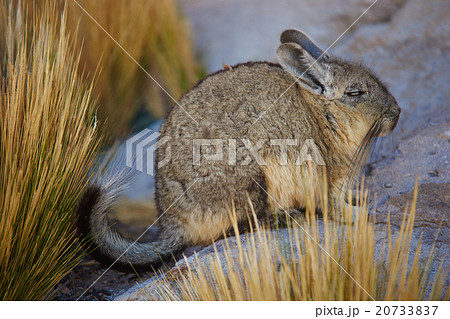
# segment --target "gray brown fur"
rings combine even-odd
[[[282,43],[277,52],[280,65],[264,62],[253,62],[237,65],[210,75],[183,96],[167,117],[160,130],[161,137],[170,136],[171,162],[156,170],[156,201],[160,216],[161,237],[157,242],[135,244],[115,265],[125,269],[131,264],[140,269],[146,269],[188,246],[210,244],[222,236],[232,226],[228,210],[234,204],[239,222],[246,222],[250,201],[258,218],[266,216],[280,205],[285,208],[302,208],[305,204],[305,193],[310,190],[319,195],[324,170],[315,164],[311,173],[294,164],[305,139],[313,139],[325,163],[328,194],[331,210],[338,201],[339,192],[364,163],[366,152],[375,136],[384,136],[395,128],[400,112],[397,103],[382,83],[365,67],[324,54],[306,35],[296,30],[287,30],[281,36]],[[106,215],[109,205],[96,204],[98,209],[89,209],[80,205],[80,211],[92,211],[87,221],[102,254],[116,259],[131,243],[107,227]],[[229,165],[226,151],[222,161],[209,161],[203,158],[200,165],[193,165],[193,139],[223,139],[225,149],[230,138],[236,140],[237,150],[236,166]],[[299,139],[298,147],[289,146],[287,166],[279,165],[280,147],[265,143],[259,152],[267,165],[258,165],[254,159],[247,165],[240,165],[249,154],[242,141],[243,137],[249,139],[254,146],[259,139]],[[157,149],[157,159],[165,157],[165,147]],[[322,204],[317,197],[316,205],[320,209]],[[358,91],[363,93],[352,97]],[[103,201],[101,194],[98,203]]]

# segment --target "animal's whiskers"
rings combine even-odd
[[[380,133],[382,129],[382,116],[372,124],[372,125],[355,152],[352,158],[345,174],[344,181],[341,186],[339,192],[339,199],[343,195],[343,191],[347,190],[352,187],[356,183],[364,162],[367,157],[375,139]]]

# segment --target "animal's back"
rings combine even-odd
[[[196,233],[211,234],[210,241],[214,240],[219,234],[213,230],[217,222],[217,232],[222,232],[225,225],[229,225],[227,207],[231,208],[232,202],[242,214],[251,199],[257,210],[257,214],[261,215],[265,213],[267,195],[262,192],[254,181],[265,186],[265,178],[262,169],[254,159],[246,165],[241,165],[249,154],[241,139],[248,139],[255,144],[258,139],[267,137],[268,131],[260,129],[257,135],[257,126],[252,125],[261,113],[271,106],[270,102],[278,98],[280,87],[291,81],[279,65],[261,62],[238,65],[229,70],[224,70],[209,76],[183,96],[166,119],[160,131],[160,139],[169,138],[170,150],[170,161],[156,170],[156,200],[160,212],[169,215],[173,212],[175,221],[181,215],[186,224],[193,224],[189,236]],[[157,150],[157,161],[164,160],[167,149],[163,146]],[[272,90],[267,91],[267,82],[269,78],[275,83]],[[202,228],[204,216],[209,216],[207,229]],[[207,157],[216,154],[215,160]]]
[[[213,138],[214,134],[223,137],[241,135],[251,128],[253,123],[259,116],[263,112],[271,106],[271,102],[275,101],[283,90],[293,82],[291,77],[277,64],[266,62],[251,62],[237,65],[230,69],[222,70],[208,76],[200,82],[183,96],[167,117],[163,124],[160,132],[162,137],[169,132],[173,134],[174,128],[183,133],[176,137],[194,138]],[[208,126],[212,126],[211,130],[205,131]]]

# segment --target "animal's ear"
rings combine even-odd
[[[277,56],[282,67],[297,79],[300,85],[314,94],[323,95],[331,100],[332,90],[331,84],[333,79],[333,74],[329,65],[322,60],[322,58],[317,59],[310,54],[305,48],[298,44],[289,42],[281,45],[280,46],[277,51]]]
[[[305,50],[313,57],[316,59],[323,58],[325,61],[329,56],[321,49],[305,34],[298,30],[292,29],[287,30],[283,31],[280,37],[281,44],[288,43],[295,43],[301,46]]]

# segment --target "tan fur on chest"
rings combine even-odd
[[[286,165],[280,165],[277,159],[271,158],[265,158],[267,164],[263,169],[266,179],[269,202],[273,211],[282,208],[286,209],[291,208],[301,208],[305,207],[306,200],[307,196],[314,194],[314,201],[317,208],[321,208],[320,201],[321,188],[320,183],[323,179],[322,175],[319,171],[317,166],[313,165],[312,166],[304,165],[299,166],[294,163],[290,162]]]
[[[346,114],[342,114],[337,110],[335,105],[330,109],[335,115],[339,127],[335,143],[336,147],[336,152],[339,152],[339,154],[344,154],[353,155],[359,145],[363,139],[370,127],[370,123],[362,116],[358,112],[354,111],[348,110]]]

